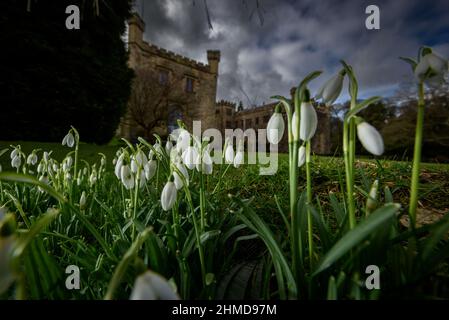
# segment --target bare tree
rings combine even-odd
[[[174,74],[162,74],[154,70],[141,68],[135,70],[135,76],[132,87],[131,95],[128,104],[128,110],[127,115],[124,120],[124,124],[131,126],[136,124],[142,128],[147,138],[151,137],[153,129],[165,121],[167,121],[169,111],[171,104],[185,106],[192,102],[195,97],[195,93],[186,92],[183,83],[184,77],[179,77]]]

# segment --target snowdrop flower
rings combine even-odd
[[[381,155],[384,151],[384,144],[383,139],[379,132],[371,125],[364,121],[360,118],[356,118],[357,128],[357,135],[361,143],[366,150],[372,154],[377,156]]]
[[[143,170],[141,170],[139,178],[139,187],[140,189],[144,187],[146,182],[146,178],[145,171]]]
[[[328,106],[332,104],[339,96],[342,90],[345,72],[346,71],[342,70],[331,78],[326,82],[324,84],[318,91],[317,96],[316,94],[316,99],[322,99],[323,103],[324,103]]]
[[[95,170],[93,170],[89,178],[89,182],[92,187],[96,182],[97,180],[97,174]]]
[[[37,155],[33,152],[27,157],[27,164],[30,165],[35,165],[37,163],[38,159]]]
[[[188,131],[184,129],[180,129],[178,138],[177,136],[176,148],[178,152],[178,153],[182,154],[190,145],[190,135]]]
[[[138,169],[138,165],[137,162],[133,156],[131,159],[131,170],[133,173],[137,173]]]
[[[11,153],[10,156],[11,160],[15,158],[15,157],[19,155],[19,149],[15,148]]]
[[[166,211],[170,210],[173,206],[176,200],[177,196],[177,189],[173,181],[169,180],[164,187],[162,191],[161,198],[161,204],[164,211]]]
[[[83,210],[85,209],[86,203],[86,194],[84,190],[81,195],[79,205],[80,205],[80,209]]]
[[[207,175],[212,174],[213,168],[213,164],[208,150],[205,150],[204,149],[202,159],[199,153],[196,162],[196,168],[198,172],[202,172]]]
[[[72,166],[73,162],[73,158],[70,156],[68,156],[65,160],[67,164],[68,167],[70,168]]]
[[[233,163],[234,159],[234,150],[232,144],[228,144],[225,150],[225,159],[226,163],[231,164]]]
[[[21,164],[21,158],[20,154],[17,154],[11,161],[11,167],[19,169]]]
[[[282,139],[285,127],[284,120],[282,115],[279,111],[277,107],[267,124],[267,137],[268,141],[272,144],[278,144],[281,140]]]
[[[53,171],[57,172],[59,168],[58,165],[59,164],[54,163],[52,167],[53,169]],[[67,169],[69,169],[68,167]]]
[[[176,168],[180,171],[187,185],[189,184],[189,174],[187,169],[184,164],[180,163],[182,162],[177,162],[176,164]],[[178,173],[177,171],[174,171],[173,174],[175,186],[176,186],[177,190],[179,190],[184,186],[184,182],[182,178]]]
[[[123,184],[127,190],[134,188],[135,180],[134,182],[134,177],[128,165],[125,165],[121,167],[121,172],[120,177],[121,175],[121,180]]]
[[[47,176],[43,175],[39,178],[39,181],[44,184],[49,185],[49,180]],[[39,191],[43,193],[45,191],[40,187],[38,187]]]
[[[173,147],[173,145],[170,139],[169,138],[166,142],[165,146],[165,150],[167,154],[170,154],[171,150]]]
[[[148,181],[152,179],[152,178],[155,174],[157,169],[157,161],[152,159],[146,163],[144,167],[144,171],[145,177]]]
[[[40,162],[37,168],[37,171],[38,173],[42,173],[44,169],[44,164],[41,162]]]
[[[130,300],[179,300],[179,298],[170,285],[166,279],[159,275],[151,271],[147,271],[138,277],[137,278],[130,296]]]
[[[115,171],[114,169],[115,174],[118,179],[121,179],[121,170],[123,163],[123,162],[125,155],[123,152],[119,157],[115,165]]]
[[[71,148],[72,147],[73,147],[75,143],[75,139],[70,130],[69,133],[63,138],[62,143],[63,146],[66,145]]]
[[[103,168],[106,164],[106,158],[105,157],[101,157],[101,162],[100,163],[102,167],[103,165]]]
[[[292,117],[292,129],[293,141],[298,141],[298,137],[297,135],[299,123],[298,120],[297,112],[295,111],[294,110]]]
[[[242,151],[237,151],[235,158],[233,163],[235,168],[237,168],[244,163],[244,152]]]
[[[197,160],[198,156],[198,152],[196,148],[194,146],[190,146],[183,152],[182,157],[184,163],[187,167],[188,169],[193,170],[195,167]]]
[[[298,153],[298,167],[299,167],[303,166],[306,160],[306,149],[303,145],[299,148]]]
[[[142,168],[148,161],[148,159],[143,151],[139,149],[134,158],[136,161],[138,165],[138,166]]]
[[[316,111],[310,101],[308,102],[301,102],[301,108],[300,131],[300,139],[304,141],[309,141],[314,135],[316,131],[317,127],[318,120]]]
[[[48,152],[44,152],[43,154],[43,158],[46,163],[49,159],[49,153]]]
[[[421,56],[419,62],[416,66],[414,72],[417,79],[422,81],[426,81],[430,85],[438,85],[444,82],[444,77],[448,70],[448,62],[447,60],[432,52],[432,49],[428,48],[424,48],[421,52]]]
[[[70,173],[68,171],[65,175],[65,177],[64,177],[66,181],[71,181],[72,177]]]

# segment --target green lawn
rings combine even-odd
[[[274,194],[278,195],[279,202],[287,208],[288,196],[288,156],[280,153],[278,173],[272,176],[260,176],[258,165],[246,165],[244,175],[241,170],[230,168],[229,174],[223,182],[221,190],[247,198],[254,198],[254,205],[264,213],[276,213],[277,209]],[[411,162],[366,159],[357,161],[357,184],[365,190],[369,190],[370,185],[375,178],[382,180],[390,187],[396,200],[404,204],[408,202],[408,190],[410,182]],[[433,211],[439,211],[449,210],[449,164],[424,163],[422,167],[421,182],[421,207]],[[330,157],[316,156],[313,162],[313,176],[315,193],[325,202],[330,192],[338,193],[341,189],[344,172],[343,159],[336,157]],[[21,145],[23,151],[27,154],[37,147],[43,151],[53,151],[53,157],[59,162],[71,149],[58,143],[19,141],[1,141],[0,150],[7,148],[11,150],[10,145]],[[100,157],[98,153],[106,154],[108,168],[113,169],[112,161],[118,148],[118,144],[112,145],[98,145],[82,143],[79,150],[80,158],[92,164],[99,161]],[[3,155],[0,159],[3,171],[11,170],[9,152]],[[214,184],[220,170],[224,170],[224,166],[216,166],[215,173],[210,179],[210,185]],[[305,172],[300,170],[300,189],[303,190],[305,186]]]

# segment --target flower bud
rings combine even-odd
[[[83,210],[85,209],[86,205],[86,194],[84,190],[81,195],[79,205],[80,205],[80,209]]]
[[[283,117],[281,113],[275,111],[271,117],[267,125],[267,137],[268,141],[272,144],[278,144],[281,140],[282,139],[285,127],[284,121]]]
[[[138,277],[135,282],[130,296],[130,300],[179,300],[179,298],[171,287],[167,280],[161,276],[151,271],[147,271]]]
[[[300,139],[304,141],[309,141],[315,134],[317,127],[318,121],[317,114],[313,105],[309,102],[304,102],[301,104],[301,108],[300,131]]]
[[[165,212],[166,211],[170,210],[173,206],[176,200],[177,194],[177,189],[173,181],[168,181],[164,187],[161,194],[161,202],[162,208]]]
[[[301,146],[298,151],[298,167],[299,167],[303,166],[306,160],[306,148],[303,146]]]
[[[361,143],[366,150],[372,154],[378,156],[384,153],[384,144],[383,139],[379,132],[371,125],[364,121],[357,124],[357,135]]]
[[[316,94],[316,99],[322,99],[323,103],[324,103],[328,106],[334,103],[335,101],[339,96],[342,90],[344,77],[344,72],[339,72],[339,73],[335,75],[326,82],[318,91],[317,96]]]

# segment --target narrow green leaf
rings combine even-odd
[[[394,217],[400,208],[400,204],[388,204],[376,210],[353,229],[348,232],[329,250],[320,263],[313,274],[314,276],[323,271],[329,267],[345,254],[384,224]]]
[[[356,105],[356,107],[352,109],[349,110],[345,117],[345,121],[347,122],[348,121],[354,116],[358,113],[366,108],[370,105],[382,99],[380,98],[382,97],[376,96],[369,98]]]

